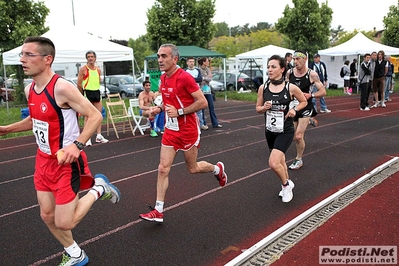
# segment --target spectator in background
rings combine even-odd
[[[387,106],[384,102],[385,79],[385,77],[386,73],[387,75],[388,69],[388,61],[385,60],[385,55],[384,51],[380,50],[377,54],[377,59],[375,63],[374,73],[373,84],[373,89],[375,101],[374,108],[380,106],[384,108]]]
[[[292,67],[293,69],[293,65],[291,64],[292,60],[292,53],[288,52],[285,55],[286,65],[285,72],[284,70],[283,77],[287,76],[286,75],[287,71],[291,69]]]
[[[187,72],[192,75],[196,82],[199,87],[200,87],[201,82],[203,81],[203,77],[202,76],[201,71],[199,68],[195,67],[195,61],[194,57],[188,57],[186,62],[187,66],[188,67],[184,70]],[[199,110],[197,113],[200,123],[200,126],[201,130],[208,130],[208,126],[206,124],[204,120],[204,117],[203,110]]]
[[[391,98],[390,100],[389,95],[392,85],[392,77],[394,69],[394,65],[391,62],[391,57],[389,56],[387,56],[386,59],[388,63],[388,70],[386,74],[385,85],[385,102],[387,102],[391,101]]]
[[[222,125],[219,124],[214,108],[214,106],[213,97],[211,93],[210,82],[212,79],[212,73],[209,67],[210,62],[208,58],[203,57],[198,60],[198,62],[203,80],[200,85],[202,92],[203,92],[208,103],[209,113],[210,113],[211,121],[213,128],[222,128]],[[204,110],[203,111],[203,116],[204,124],[206,127],[206,122]]]
[[[368,99],[373,88],[374,71],[375,67],[375,63],[377,59],[377,51],[376,53],[375,51],[371,53],[370,62],[370,66],[369,68],[371,72],[371,77],[370,77],[368,90],[367,99]],[[373,106],[372,106],[367,103],[367,105],[369,108],[373,108]],[[375,99],[374,100],[375,102]]]
[[[100,113],[102,113],[102,106],[101,97],[100,93],[101,71],[96,65],[96,53],[92,50],[86,52],[85,56],[88,63],[79,69],[78,77],[77,86],[81,93],[85,95],[88,100],[95,106]],[[101,131],[101,123],[96,130],[97,135],[96,135],[95,143],[107,143],[110,141],[102,136]],[[92,146],[91,138],[86,142],[86,146]],[[85,125],[87,120],[85,116]]]
[[[325,63],[320,61],[320,55],[315,53],[314,58],[314,62],[310,64],[309,63],[309,68],[313,70],[318,74],[320,81],[326,89],[328,86],[328,80],[327,71]],[[327,108],[326,102],[324,96],[320,98],[320,112],[323,113],[329,113],[332,111]],[[312,100],[315,109],[317,110],[317,101],[314,97]]]
[[[357,61],[356,57],[350,65],[350,82],[349,86],[350,88],[348,92],[351,93],[355,90],[357,89],[358,72],[357,65]]]
[[[363,111],[369,111],[370,109],[368,106],[368,96],[369,81],[371,77],[370,63],[370,59],[371,55],[367,52],[364,56],[364,60],[361,65],[359,71],[359,85],[361,94],[360,99],[360,110]]]
[[[152,92],[151,89],[151,84],[149,80],[145,80],[142,84],[144,89],[139,95],[138,99],[139,101],[139,107],[140,109],[139,114],[147,118],[150,124],[150,136],[153,137],[157,137],[158,135],[157,133],[154,129],[155,116],[151,114],[150,109],[151,111],[151,106],[154,106],[154,102],[156,95],[157,97],[156,93]]]
[[[344,94],[346,94],[351,95],[350,86],[351,79],[350,74],[351,76],[351,71],[348,66],[350,61],[348,60],[347,59],[344,63],[343,68],[344,78],[343,76],[344,82]]]

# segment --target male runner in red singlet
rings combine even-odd
[[[200,142],[200,135],[199,122],[195,112],[203,109],[207,106],[207,102],[202,92],[191,75],[187,72],[176,66],[179,59],[179,52],[176,46],[172,44],[162,44],[158,51],[158,61],[160,70],[165,72],[161,77],[161,81],[160,90],[162,94],[163,106],[159,106],[151,107],[151,112],[155,115],[165,109],[165,129],[162,141],[160,156],[160,162],[158,167],[157,194],[155,208],[147,214],[140,214],[140,218],[150,221],[163,222],[163,215],[164,201],[169,182],[169,173],[173,162],[176,155],[179,150],[183,151],[187,168],[190,173],[200,173],[213,172],[222,188],[227,182],[227,178],[223,162],[218,162],[215,166],[205,161],[197,162],[198,149]]]
[[[120,192],[104,175],[98,174],[93,178],[89,169],[86,155],[83,150],[84,144],[102,121],[102,115],[72,84],[53,72],[51,68],[55,55],[55,48],[53,43],[50,39],[42,37],[29,37],[25,39],[20,55],[23,71],[28,76],[32,76],[33,82],[24,89],[28,102],[30,116],[21,121],[5,126],[0,126],[0,135],[4,135],[9,133],[33,130],[38,146],[34,177],[34,183],[40,208],[40,214],[42,219],[56,239],[64,246],[65,252],[60,265],[86,265],[89,259],[85,252],[75,242],[71,231],[84,217],[97,199],[109,199],[113,203],[117,203],[120,198]],[[87,122],[81,134],[78,124],[78,112],[88,118]],[[90,189],[89,192],[80,199],[78,195],[79,189]]]

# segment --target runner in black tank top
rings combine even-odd
[[[281,180],[282,184],[282,189],[279,194],[282,198],[282,202],[288,202],[292,200],[293,194],[294,183],[289,179],[287,167],[285,160],[285,153],[292,142],[294,134],[294,130],[293,117],[295,117],[296,113],[307,105],[306,99],[302,91],[295,85],[286,81],[285,83],[283,74],[285,71],[286,64],[285,59],[277,55],[270,57],[267,66],[268,70],[269,80],[259,88],[256,109],[258,113],[264,114],[265,120],[265,134],[270,152],[269,165]],[[297,106],[290,108],[291,103],[295,96],[299,102]]]

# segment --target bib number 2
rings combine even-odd
[[[266,114],[266,129],[269,131],[276,133],[283,133],[284,131],[284,112],[278,111],[274,111],[268,110]]]

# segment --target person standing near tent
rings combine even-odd
[[[392,78],[394,69],[394,65],[391,62],[391,57],[389,56],[387,56],[386,59],[388,62],[388,72],[386,73],[385,88],[385,102],[388,102],[392,100],[389,97],[390,92],[392,85]]]
[[[194,57],[188,57],[186,62],[187,64],[187,68],[184,70],[192,75],[198,86],[199,88],[203,78],[201,72],[199,68],[195,67],[195,61]],[[200,129],[203,130],[207,130],[209,129],[204,120],[204,117],[203,110],[200,110],[196,112],[199,119],[200,125]]]
[[[160,90],[162,94],[163,104],[152,108],[153,115],[160,113],[163,109],[165,112],[165,130],[161,141],[160,160],[158,167],[158,171],[155,207],[149,213],[139,214],[140,218],[148,221],[163,222],[163,217],[164,203],[167,190],[169,186],[169,174],[174,160],[178,151],[183,151],[185,164],[189,172],[193,174],[198,173],[213,173],[221,187],[225,186],[227,182],[227,176],[223,162],[219,162],[215,165],[205,161],[197,161],[198,155],[198,148],[200,144],[200,133],[198,120],[196,112],[206,107],[206,100],[204,95],[190,74],[176,66],[179,59],[179,51],[176,45],[170,44],[162,44],[157,52],[159,69],[166,72],[161,76]]]
[[[33,179],[39,205],[41,218],[55,238],[62,244],[65,250],[62,261],[60,265],[87,265],[89,258],[73,239],[72,231],[90,210],[95,201],[99,199],[109,199],[113,203],[117,203],[120,198],[120,192],[103,174],[97,174],[93,180],[89,167],[86,154],[83,150],[85,142],[95,130],[102,120],[101,113],[81,95],[72,84],[53,72],[51,66],[55,57],[55,46],[50,39],[43,37],[27,37],[24,41],[20,55],[24,74],[33,78],[33,82],[25,87],[24,91],[28,102],[30,116],[21,121],[5,126],[0,126],[0,135],[31,130],[33,131],[38,145],[35,168]],[[87,117],[87,122],[81,134],[77,119],[77,112]],[[80,189],[90,189],[81,199],[78,194]],[[36,240],[36,249],[40,246]]]
[[[343,80],[344,78],[344,94],[346,94],[351,95],[350,86],[350,82],[351,76],[350,78],[351,72],[351,71],[348,66],[350,61],[349,60],[345,60],[343,67],[343,71],[342,69],[344,75]]]
[[[328,83],[328,79],[327,70],[325,63],[320,60],[320,55],[316,53],[314,56],[314,62],[310,63],[309,68],[313,70],[318,74],[320,82],[323,84],[324,88],[327,88]],[[327,108],[327,105],[324,96],[320,98],[320,112],[323,113],[329,113],[332,111]],[[317,99],[313,98],[312,101],[315,109],[317,110]]]
[[[356,58],[354,58],[352,63],[350,65],[350,82],[349,86],[350,88],[348,92],[351,94],[354,90],[357,90],[358,71],[357,66],[357,62],[358,62]]]
[[[359,71],[359,84],[361,96],[360,97],[360,110],[363,111],[369,111],[370,109],[368,106],[368,93],[369,81],[371,77],[370,62],[369,64],[371,55],[367,52],[364,56],[364,60],[361,65]]]
[[[384,102],[385,79],[385,77],[388,71],[388,65],[389,65],[387,60],[385,60],[385,55],[384,51],[380,50],[377,54],[377,59],[375,63],[373,82],[373,89],[375,101],[374,108],[380,106],[384,108],[387,106]]]
[[[373,85],[374,73],[375,65],[377,58],[377,52],[373,51],[371,54],[369,66],[369,68],[371,72],[371,76],[369,82],[367,97],[367,105],[369,108],[373,108],[375,106],[373,105],[369,105],[368,101],[370,94],[373,89]],[[375,102],[375,99],[374,100]]]
[[[293,68],[292,64],[291,63],[293,56],[292,58],[292,54],[291,52],[287,52],[285,55],[286,65],[285,72],[283,74],[284,78],[286,75],[287,71]]]
[[[210,82],[212,79],[212,73],[209,67],[210,61],[209,63],[209,58],[203,57],[198,60],[198,62],[203,80],[200,85],[202,92],[203,92],[208,103],[209,115],[210,113],[212,127],[215,128],[222,128],[222,126],[218,121],[215,110],[214,109],[214,105],[213,96],[211,92]],[[205,109],[202,110],[203,114],[203,117],[204,125],[206,125],[205,114]]]
[[[87,64],[83,66],[79,69],[77,85],[81,93],[85,95],[88,100],[102,113],[102,105],[100,91],[101,74],[101,70],[95,65],[96,61],[96,53],[91,50],[87,52],[85,56],[87,60]],[[110,141],[103,137],[101,133],[101,123],[96,130],[97,135],[96,138],[96,143],[107,143]],[[86,146],[92,146],[91,138],[86,142]],[[85,116],[85,125],[87,120]]]

